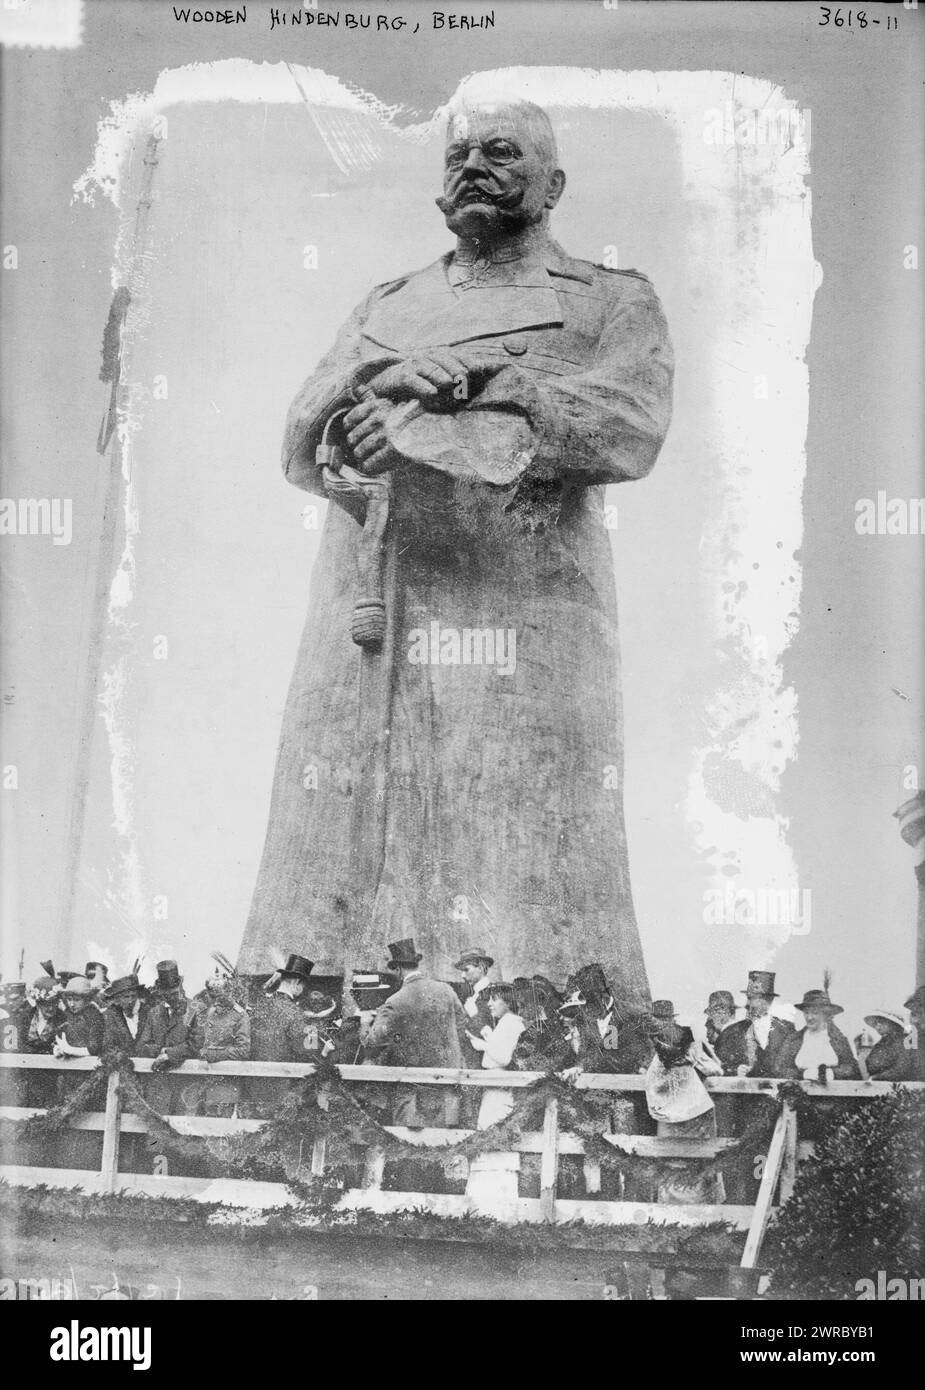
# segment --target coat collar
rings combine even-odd
[[[565,322],[556,284],[565,280],[591,284],[594,278],[584,264],[572,260],[550,239],[526,256],[500,263],[490,282],[459,291],[450,283],[447,272],[455,257],[449,252],[420,272],[388,285],[362,327],[363,336],[380,347],[405,355],[426,347],[447,346],[483,337],[502,335],[533,327],[558,327]]]

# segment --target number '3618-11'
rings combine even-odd
[[[865,29],[869,27],[882,25],[888,30],[898,28],[898,17],[889,15],[878,18],[869,18],[867,10],[855,10],[838,8],[834,10],[830,7],[821,6],[818,26],[823,27],[831,24],[838,29],[843,27]]]

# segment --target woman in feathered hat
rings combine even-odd
[[[831,1001],[828,991],[830,981],[827,973],[824,978],[824,988],[807,991],[797,1007],[804,1014],[805,1026],[789,1041],[790,1056],[786,1059],[794,1073],[804,1079],[826,1083],[835,1080],[860,1079],[860,1069],[847,1038],[833,1022],[834,1018],[843,1012],[843,1008]]]

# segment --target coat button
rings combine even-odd
[[[508,337],[503,340],[503,347],[510,355],[517,356],[524,355],[527,351],[527,343],[522,339],[515,337]]]

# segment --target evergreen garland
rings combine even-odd
[[[104,1080],[117,1069],[124,1102],[141,1117],[158,1150],[205,1165],[211,1177],[220,1173],[241,1178],[280,1174],[296,1198],[333,1205],[345,1188],[343,1173],[358,1161],[358,1150],[376,1147],[387,1162],[438,1161],[449,1177],[462,1159],[470,1162],[483,1153],[513,1150],[526,1131],[542,1128],[542,1109],[552,1096],[560,1101],[560,1127],[581,1137],[587,1157],[608,1173],[630,1172],[651,1183],[664,1175],[664,1160],[632,1153],[602,1137],[610,1116],[611,1095],[580,1091],[556,1073],[548,1073],[516,1092],[513,1110],[505,1119],[452,1143],[422,1145],[392,1134],[342,1079],[339,1067],[324,1058],[316,1064],[315,1073],[291,1084],[276,1112],[258,1132],[222,1137],[183,1135],[149,1103],[136,1082],[132,1059],[124,1053],[110,1053],[102,1058],[100,1068],[61,1105],[27,1121],[13,1121],[23,1139],[46,1139],[66,1128],[71,1117],[89,1108]],[[672,1171],[690,1180],[718,1173],[767,1140],[781,1109],[770,1098],[754,1108],[755,1114],[736,1143],[712,1159],[670,1159]],[[310,1174],[311,1150],[316,1140],[325,1140],[325,1177]],[[809,1105],[799,1086],[780,1090],[797,1108]]]

